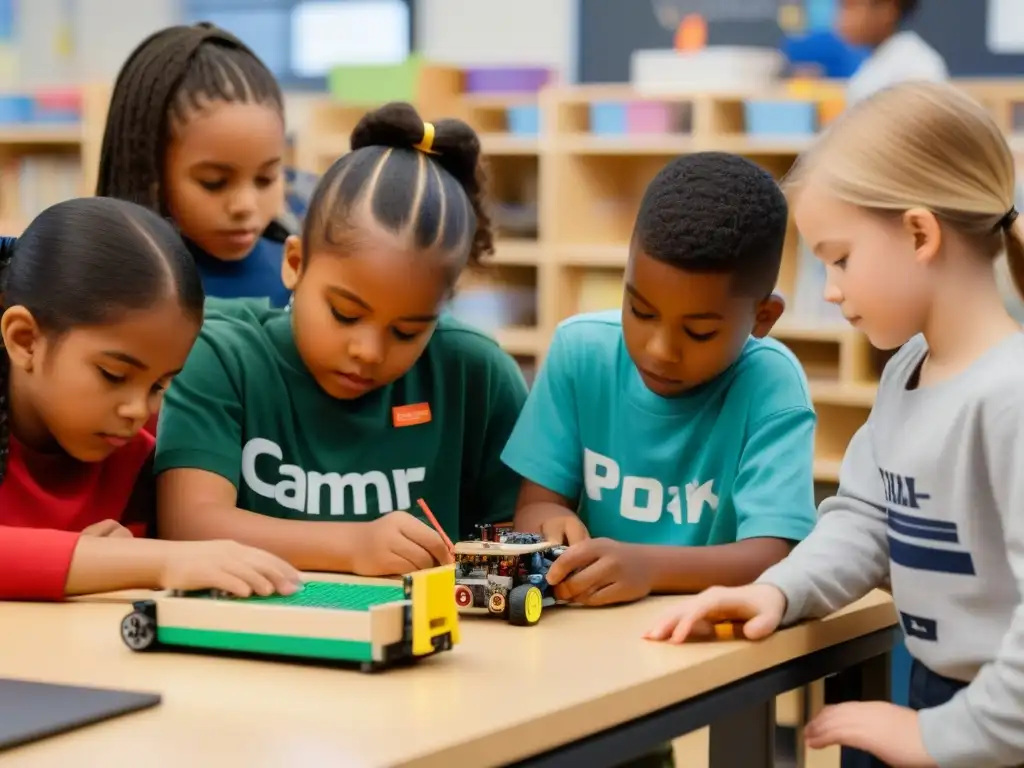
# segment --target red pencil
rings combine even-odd
[[[419,498],[417,502],[426,517],[445,542],[450,552],[454,553],[454,546],[453,544],[423,499]]]

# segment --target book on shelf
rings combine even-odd
[[[46,208],[64,200],[82,196],[84,180],[81,161],[78,154],[51,153],[47,154],[35,154],[11,159],[4,165],[0,182],[0,217],[7,227],[16,222],[23,226]]]

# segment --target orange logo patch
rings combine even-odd
[[[413,426],[423,424],[430,422],[432,417],[429,403],[419,403],[392,407],[393,423],[394,427],[402,427]]]

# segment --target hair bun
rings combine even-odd
[[[367,113],[359,122],[350,137],[351,148],[355,150],[369,146],[381,146],[399,148],[411,148],[423,139],[424,121],[412,105],[404,102],[394,102]]]
[[[350,137],[351,150],[355,150],[369,146],[380,146],[413,149],[424,140],[425,121],[411,104],[404,102],[392,102],[368,113],[360,120]],[[480,153],[480,141],[474,130],[463,121],[455,119],[442,119],[433,123],[435,131],[432,146],[432,152],[437,160],[456,175],[461,176],[450,166],[476,167]]]
[[[425,122],[413,106],[405,102],[393,102],[365,114],[351,134],[350,141],[352,151],[371,146],[379,146],[413,149],[424,140]],[[472,196],[480,189],[477,172],[481,153],[480,141],[474,130],[465,122],[455,119],[443,119],[433,123],[435,131],[431,149],[431,157],[461,183]]]
[[[484,208],[484,191],[486,176],[481,164],[481,144],[476,132],[464,121],[456,119],[444,119],[433,122],[434,132],[430,155],[424,155],[452,176],[462,186],[470,201],[479,224],[473,245],[474,261],[479,255],[493,253],[493,246],[489,216]],[[425,122],[413,106],[405,102],[393,102],[365,114],[351,134],[350,143],[352,151],[375,146],[415,150],[425,137]]]

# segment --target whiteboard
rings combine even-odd
[[[298,3],[291,12],[291,65],[294,72],[301,77],[323,76],[336,65],[393,65],[402,63],[410,54],[410,22],[409,7],[404,0],[351,0],[341,3],[322,0]]]
[[[1017,54],[1024,53],[1024,2],[1020,0],[988,0],[987,29],[987,46],[994,54]]]

